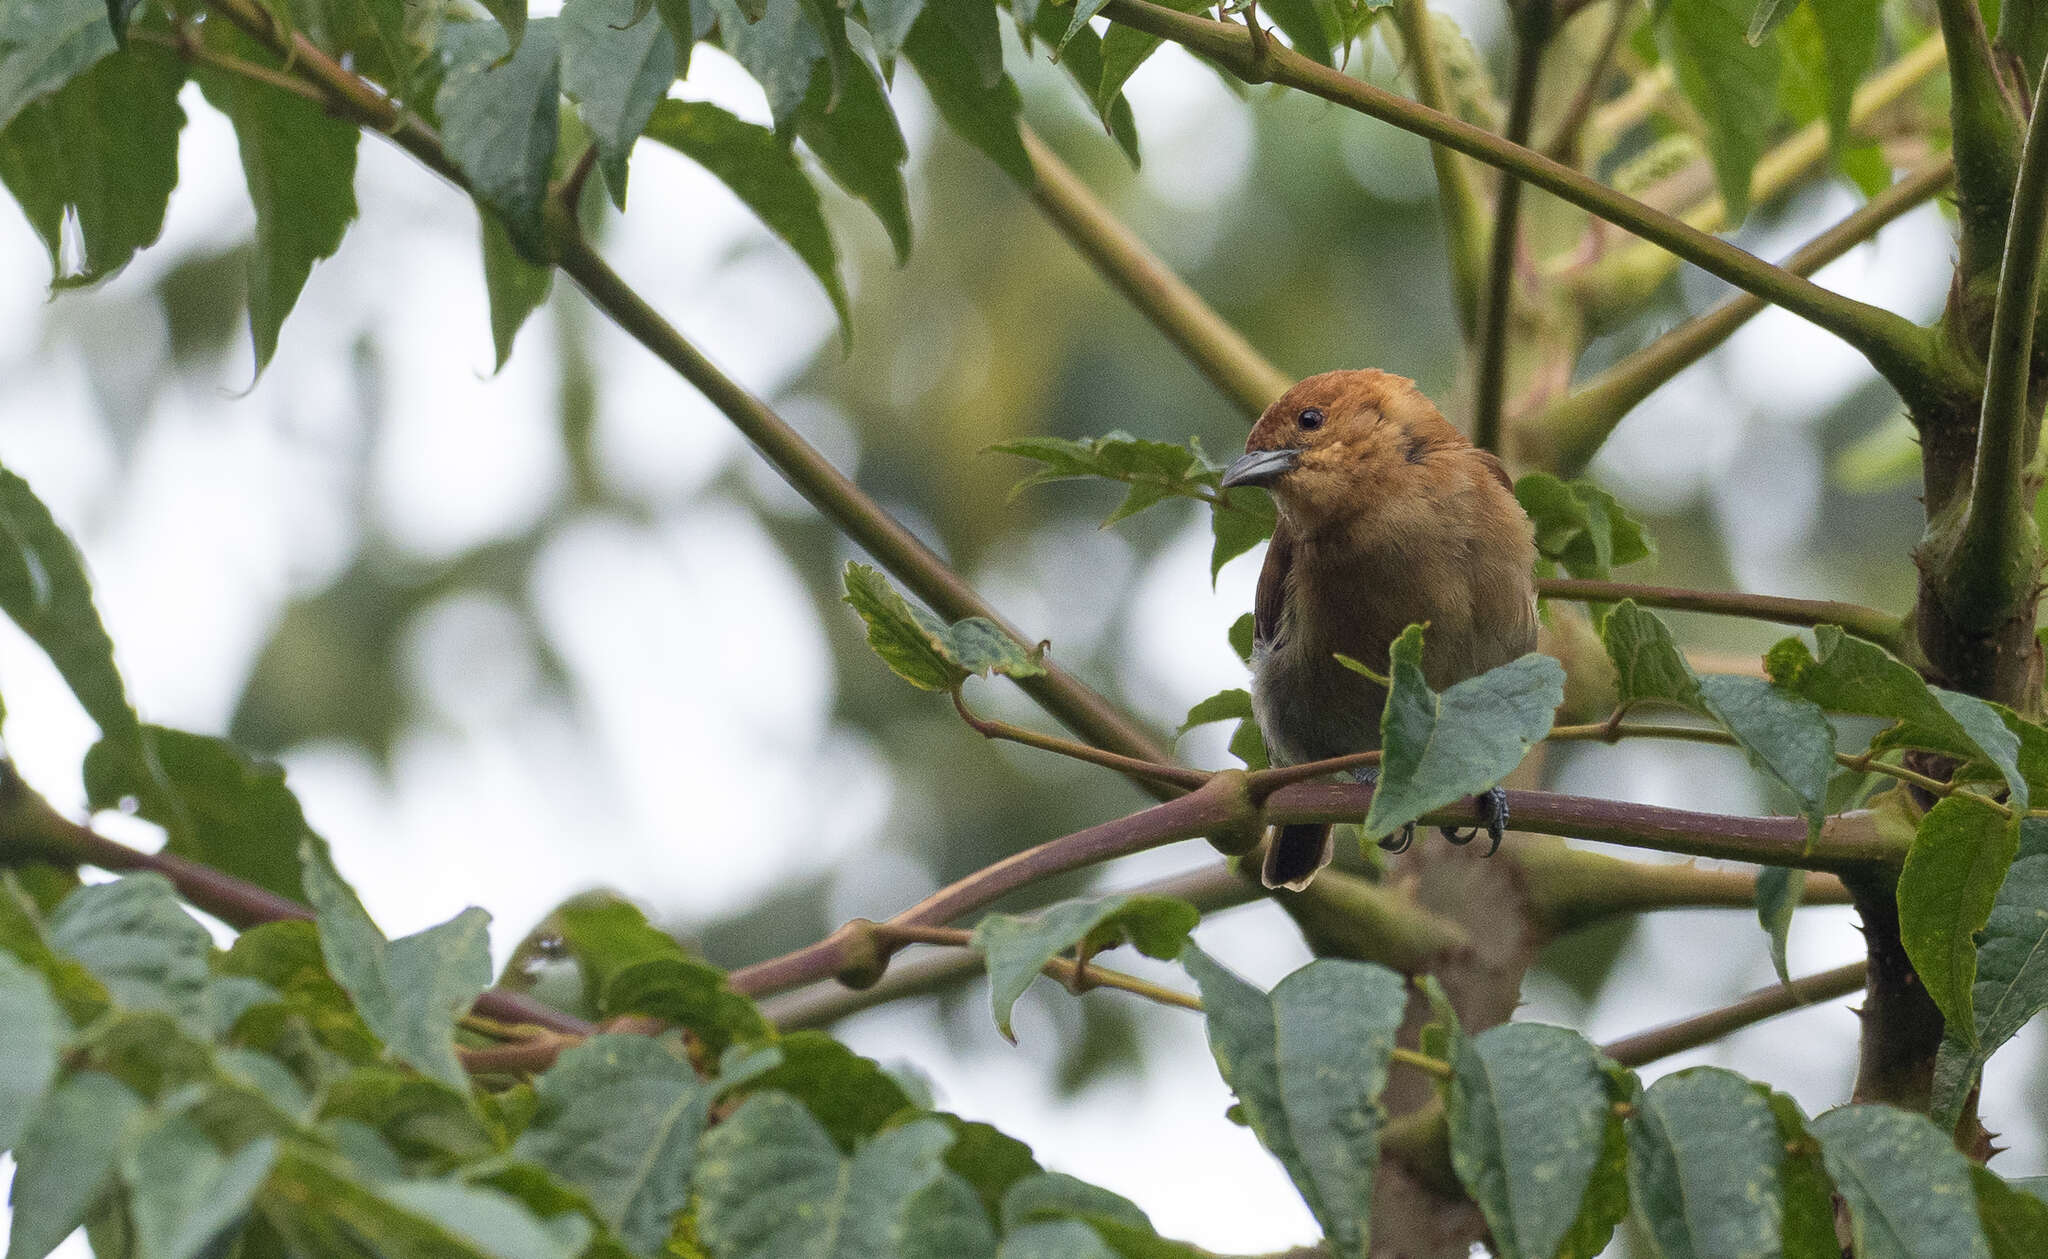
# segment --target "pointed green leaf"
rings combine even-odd
[[[515,1199],[495,1190],[449,1181],[386,1181],[300,1144],[284,1149],[272,1181],[278,1190],[265,1196],[265,1219],[288,1241],[292,1253],[306,1255],[374,1255],[381,1259],[577,1259],[591,1239],[591,1226],[582,1216],[564,1213],[542,1221]]]
[[[594,1037],[565,1052],[537,1082],[537,1109],[512,1154],[539,1164],[584,1193],[599,1216],[639,1253],[657,1253],[672,1230],[674,1218],[687,1206],[690,1178],[710,1108],[723,1089],[744,1082],[775,1064],[775,1052],[767,1049],[728,1067],[714,1084],[701,1082],[689,1064],[659,1042],[642,1036],[609,1034]]]
[[[1922,819],[1897,884],[1901,941],[1925,988],[1950,1025],[1962,1031],[1974,1045],[1976,1038],[1973,996],[1978,960],[1977,932],[1985,926],[2018,847],[2018,826],[1987,802],[1963,793],[1940,800]]]
[[[153,1259],[192,1259],[207,1251],[245,1217],[278,1155],[277,1141],[268,1137],[251,1142],[231,1155],[223,1155],[194,1120],[178,1114],[148,1132],[124,1158],[123,1176],[131,1187],[130,1216],[138,1252]]]
[[[454,1022],[490,983],[486,911],[469,908],[447,922],[397,940],[386,940],[322,848],[309,845],[302,852],[304,886],[316,913],[322,952],[335,980],[349,993],[363,1019],[397,1059],[465,1095],[469,1082],[454,1052]]]
[[[31,1116],[15,1150],[16,1168],[11,1195],[12,1219],[6,1259],[44,1259],[81,1226],[115,1173],[117,1156],[129,1128],[143,1112],[143,1102],[115,1077],[96,1071],[78,1071],[61,1081]]]
[[[1197,703],[1190,711],[1184,722],[1175,733],[1176,740],[1197,726],[1214,722],[1236,720],[1238,724],[1230,739],[1228,750],[1240,759],[1251,769],[1263,769],[1269,765],[1269,756],[1254,714],[1250,694],[1241,688],[1228,689]]]
[[[1375,840],[1436,809],[1495,786],[1522,761],[1528,749],[1548,734],[1563,694],[1564,670],[1555,659],[1532,653],[1437,693],[1431,690],[1423,673],[1424,630],[1412,625],[1389,647],[1391,690],[1381,720],[1383,760],[1365,823],[1367,837]]]
[[[599,149],[600,169],[615,205],[624,209],[629,154],[676,76],[677,48],[669,27],[646,12],[636,16],[634,0],[567,0],[561,11],[561,83],[563,92],[575,102]]]
[[[472,193],[501,218],[509,237],[523,258],[538,264],[549,259],[543,208],[558,137],[559,77],[556,20],[534,21],[514,54],[509,56],[504,31],[485,23],[452,25],[443,42],[442,53],[447,69],[435,98],[447,155],[469,182]]]
[[[1182,962],[1201,988],[1211,1050],[1252,1129],[1284,1168],[1340,1254],[1363,1254],[1370,1238],[1373,1179],[1378,1159],[1378,1135],[1386,1116],[1381,1102],[1392,1048],[1406,1008],[1406,987],[1398,974],[1377,965],[1329,959],[1314,962],[1288,976],[1265,995],[1191,945],[1183,951]]]
[[[66,898],[49,920],[48,936],[51,947],[83,964],[106,987],[116,1004],[129,1010],[162,1012],[196,1024],[203,1012],[212,940],[205,927],[184,910],[170,882],[158,873],[136,873],[111,882],[83,887]]]
[[[1661,619],[1627,599],[1613,607],[1602,628],[1603,641],[1616,667],[1620,703],[1624,706],[1647,701],[1671,703],[1709,718],[1733,736],[1754,766],[1792,793],[1814,837],[1827,813],[1827,790],[1834,771],[1835,732],[1818,704],[1755,678],[1714,675],[1696,678]]]
[[[112,50],[104,8],[87,0],[17,1],[0,11],[0,119],[12,119],[0,133],[0,180],[10,189],[48,252],[55,288],[89,285],[110,276],[160,235],[170,194],[177,181],[178,136],[186,117],[176,98],[186,76],[183,62],[171,49],[138,41],[113,57],[72,57],[86,42]],[[25,38],[9,31],[16,22],[46,15],[54,22],[68,21],[82,12],[91,14],[93,36],[59,47],[46,46],[41,32]],[[62,84],[53,95],[34,97]],[[71,78],[85,64],[93,67]]]
[[[358,128],[302,97],[239,74],[206,70],[196,76],[209,102],[228,116],[235,129],[244,176],[256,215],[255,245],[249,257],[248,300],[257,375],[274,356],[281,327],[294,306],[315,262],[334,255],[357,212],[354,190]],[[268,66],[275,60],[227,21],[205,23],[203,39],[208,48],[246,62]]]
[[[597,894],[570,901],[552,915],[552,927],[582,970],[588,1004],[602,1019],[627,1014],[647,1014],[688,1029],[714,1053],[723,1053],[729,1045],[762,1043],[771,1038],[771,1030],[751,1000],[730,990],[723,971],[702,960],[688,956],[672,937],[652,926],[639,908],[621,899]]]
[[[1932,1109],[1937,1116],[1957,1114],[1972,1082],[1985,1061],[2048,1003],[2048,822],[2030,818],[2020,824],[2018,849],[1976,942],[1976,973],[1972,993],[1974,1051],[1969,1036],[1952,1026],[1940,1049]]]
[[[1529,473],[1515,481],[1515,495],[1533,524],[1539,553],[1578,579],[1607,579],[1614,568],[1647,559],[1655,552],[1642,528],[1607,491],[1586,480],[1563,481],[1546,473]]]
[[[1101,71],[1093,97],[1096,110],[1113,129],[1119,110],[1129,108],[1122,95],[1125,84],[1162,44],[1161,37],[1119,23],[1112,25],[1102,39],[1100,51]],[[1161,0],[1164,6],[1183,13],[1197,12],[1209,6],[1202,0]]]
[[[1080,1223],[1117,1259],[1200,1259],[1204,1252],[1159,1237],[1145,1213],[1133,1203],[1115,1193],[1062,1174],[1041,1172],[1018,1180],[1001,1200],[1000,1216],[1007,1242],[1052,1222]],[[1062,1235],[1079,1239],[1081,1234],[1068,1230]]]
[[[908,260],[911,243],[911,225],[902,168],[909,155],[896,118],[876,76],[862,59],[852,58],[835,94],[831,83],[822,76],[815,77],[797,120],[797,133],[841,189],[865,202],[883,225],[895,249],[899,265]]]
[[[39,908],[20,884],[17,871],[0,871],[0,952],[19,960],[43,976],[60,1005],[75,1025],[87,1026],[105,1012],[110,1002],[105,986],[75,959],[59,954],[48,942]]]
[[[962,40],[960,29],[942,13],[927,7],[914,22],[901,49],[932,98],[941,117],[963,139],[980,149],[1021,185],[1030,186],[1035,179],[1030,159],[1024,148],[1018,128],[1021,98],[1015,84],[998,68],[993,80],[985,77],[985,48]]]
[[[971,945],[983,957],[990,980],[992,1011],[999,1031],[1014,1042],[1010,1016],[1015,1003],[1049,961],[1070,949],[1078,949],[1083,959],[1127,941],[1147,957],[1166,959],[1176,957],[1200,918],[1197,910],[1186,902],[1168,897],[1148,895],[1119,895],[1088,901],[1074,900],[1057,904],[1028,917],[991,913],[975,925]]]
[[[61,1053],[71,1030],[42,976],[8,954],[0,953],[0,1153],[10,1149],[20,1141],[46,1091],[56,1077]]]
[[[1756,47],[1748,41],[1748,0],[1688,0],[1664,8],[1659,26],[1659,44],[1688,102],[1699,111],[1707,125],[1704,132],[1730,226],[1740,222],[1747,210],[1752,173],[1771,136],[1777,116],[1780,53],[1773,40]]]
[[[1676,1073],[1651,1084],[1627,1121],[1630,1193],[1637,1216],[1652,1237],[1659,1259],[1777,1259],[1784,1254],[1784,1192],[1779,1169],[1786,1155],[1768,1090],[1720,1068],[1702,1067]]]
[[[1854,1252],[1859,1259],[1992,1259],[1977,1217],[1968,1161],[1925,1116],[1877,1104],[1846,1106],[1822,1115],[1808,1126],[1820,1142],[1825,1165],[1849,1211]]]
[[[494,373],[502,370],[509,357],[517,334],[530,315],[548,298],[554,276],[554,267],[531,264],[518,255],[500,220],[479,204],[482,258],[495,354]]]
[[[1459,1041],[1447,1106],[1451,1160],[1455,1173],[1483,1212],[1502,1259],[1547,1259],[1564,1254],[1587,1259],[1601,1251],[1627,1206],[1621,1170],[1620,1125],[1610,1066],[1583,1037],[1567,1029],[1531,1023],[1507,1023]]]
[[[1796,73],[1816,86],[1820,115],[1826,119],[1831,147],[1838,160],[1851,143],[1850,116],[1854,93],[1875,62],[1882,25],[1879,0],[1818,0],[1798,7],[1795,13],[1788,4],[1777,16],[1784,20],[1779,34],[1786,59],[1797,68]],[[1759,7],[1751,25],[1751,43],[1760,43],[1770,20],[1764,10],[1771,5],[1768,0]],[[1760,21],[1766,24],[1764,30],[1757,29]]]
[[[926,0],[862,0],[867,19],[867,27],[874,44],[877,57],[885,69],[892,67],[912,26],[924,8]]]
[[[527,14],[528,0],[478,0],[479,4],[501,25],[510,50],[516,54],[522,47],[527,26]]]
[[[1256,620],[1252,613],[1246,612],[1234,621],[1227,634],[1232,648],[1243,662],[1249,663],[1253,652],[1256,633]]]
[[[1005,1235],[997,1259],[1119,1259],[1117,1255],[1094,1229],[1082,1221],[1072,1219],[1030,1223]]]
[[[705,1136],[694,1173],[698,1237],[721,1259],[864,1259],[889,1255],[909,1225],[907,1206],[944,1174],[943,1154],[954,1139],[943,1123],[929,1118],[884,1132],[845,1159],[821,1124],[792,1098],[775,1092],[754,1096]]]
[[[1756,875],[1755,894],[1758,917],[1769,938],[1771,960],[1781,981],[1790,982],[1786,953],[1790,926],[1795,912],[1802,900],[1806,874],[1804,870],[1782,867],[1765,867]]]
[[[860,615],[868,628],[868,644],[895,674],[923,690],[950,690],[969,677],[996,673],[1020,679],[1045,673],[1036,651],[1024,648],[997,626],[983,618],[969,618],[949,626],[928,612],[906,601],[881,574],[865,565],[849,562],[844,575],[846,600]]]
[[[808,1030],[785,1035],[776,1042],[782,1063],[752,1080],[744,1090],[751,1094],[782,1094],[794,1099],[821,1124],[838,1147],[847,1152],[918,1109],[900,1082],[872,1060],[857,1054],[824,1033]],[[982,1140],[984,1150],[992,1148],[992,1143]]]
[[[2048,1202],[2009,1184],[1997,1174],[1981,1166],[1974,1165],[1969,1168],[1979,1216],[1993,1259],[2029,1259],[2048,1254]]]
[[[1096,94],[1104,75],[1103,40],[1092,28],[1084,28],[1069,35],[1058,57],[1059,63],[1083,94],[1091,109],[1095,108]],[[1127,99],[1118,94],[1105,116],[1107,128],[1134,168],[1140,164],[1139,149],[1134,116]],[[1031,18],[1033,32],[1049,44],[1057,44],[1065,34],[1063,10],[1049,4],[1041,4]]]
[[[765,92],[776,132],[785,139],[791,134],[808,94],[819,63],[827,58],[827,40],[815,24],[811,8],[802,2],[764,5],[764,11],[749,18],[733,0],[709,0],[719,19],[719,34],[724,47],[755,79]]]
[[[1226,493],[1225,499],[1214,506],[1211,515],[1213,542],[1210,564],[1212,584],[1224,565],[1271,537],[1276,523],[1276,515],[1270,496],[1240,492]]]
[[[5,127],[29,103],[54,93],[116,49],[115,29],[120,23],[109,23],[109,0],[14,0],[0,9],[0,127]]]
[[[768,130],[743,121],[713,104],[666,99],[655,108],[646,135],[679,151],[718,177],[778,236],[793,249],[823,285],[840,318],[843,332],[850,334],[850,310],[838,270],[837,254],[820,207],[818,193],[792,153]]]
[[[151,725],[145,731],[154,750],[157,773],[152,781],[117,742],[105,738],[88,751],[82,772],[90,805],[96,809],[115,809],[132,797],[140,816],[165,828],[169,851],[296,900],[303,900],[298,854],[303,841],[320,842],[307,825],[300,805],[278,765],[249,758],[227,740]]]

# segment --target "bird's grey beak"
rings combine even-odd
[[[1296,467],[1303,452],[1299,449],[1286,448],[1248,452],[1233,462],[1224,472],[1220,484],[1225,489],[1241,486],[1269,486],[1280,476]]]

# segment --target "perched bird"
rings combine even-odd
[[[1385,674],[1390,643],[1411,623],[1427,623],[1423,664],[1426,678],[1437,691],[1533,651],[1537,634],[1533,531],[1499,459],[1473,446],[1409,380],[1374,369],[1324,373],[1301,381],[1267,409],[1248,437],[1246,452],[1224,472],[1223,487],[1264,486],[1275,497],[1278,519],[1256,590],[1252,693],[1254,713],[1275,764],[1301,763],[1378,748],[1385,690],[1334,659],[1339,652]],[[1265,886],[1300,890],[1332,858],[1331,828],[1323,823],[1281,825],[1268,845],[1262,875]],[[1495,848],[1506,822],[1505,796],[1496,789],[1478,800]],[[1462,844],[1474,836],[1445,828],[1446,837]],[[1406,847],[1408,831],[1391,848]]]

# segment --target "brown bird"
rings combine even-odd
[[[1266,410],[1220,483],[1225,487],[1263,485],[1275,498],[1279,516],[1256,591],[1252,694],[1255,715],[1275,764],[1301,763],[1378,748],[1385,690],[1334,659],[1341,652],[1385,675],[1390,644],[1410,623],[1427,623],[1423,673],[1438,691],[1534,650],[1537,633],[1533,531],[1499,459],[1471,444],[1408,379],[1375,370],[1328,372],[1302,381]],[[1267,847],[1262,877],[1267,887],[1303,888],[1333,856],[1331,828],[1323,823],[1280,826]],[[1495,849],[1507,821],[1505,797],[1497,788],[1478,801]],[[1382,844],[1399,852],[1412,836],[1412,826]],[[1477,835],[1444,828],[1445,837],[1462,844]]]

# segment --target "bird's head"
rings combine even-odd
[[[1330,372],[1304,379],[1267,409],[1248,437],[1245,454],[1227,468],[1220,483],[1226,488],[1253,485],[1269,488],[1284,513],[1306,527],[1401,505],[1435,500],[1447,484],[1462,481],[1475,448],[1408,379],[1371,369]]]

